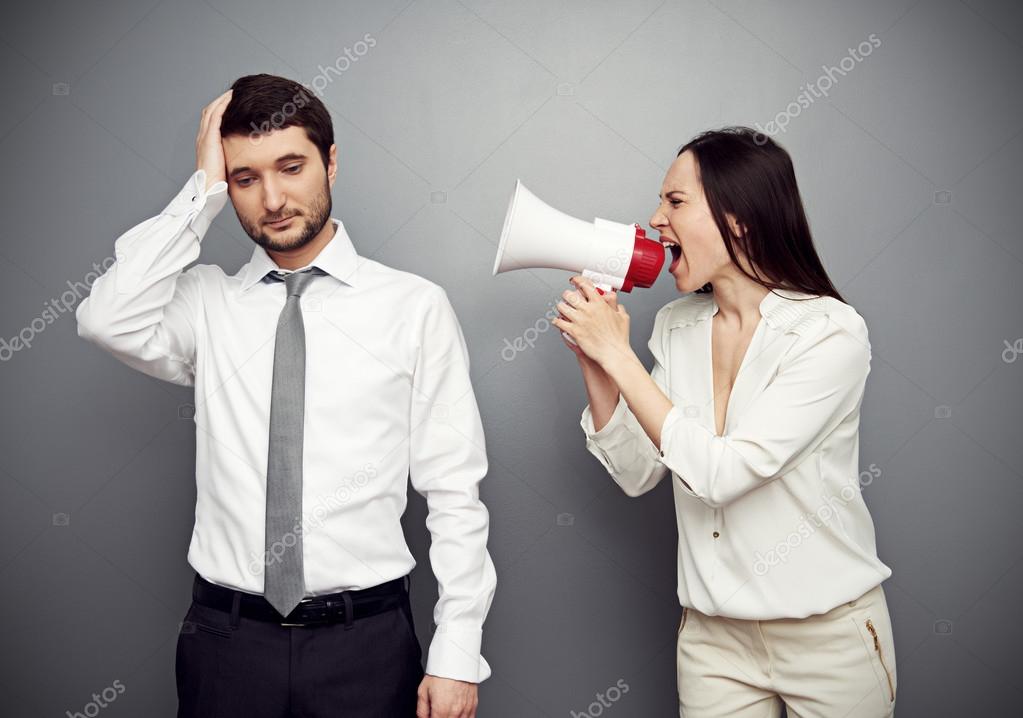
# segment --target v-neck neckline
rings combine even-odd
[[[750,353],[766,321],[763,314],[768,298],[773,295],[770,291],[760,303],[758,310],[761,314],[755,326],[740,362],[735,378],[729,391],[725,406],[723,420],[722,434],[718,433],[716,412],[717,400],[715,390],[714,369],[713,334],[713,321],[718,312],[718,305],[711,294],[711,313],[706,323],[707,363],[707,374],[709,385],[710,427],[714,436],[724,436],[728,430],[728,424],[731,413],[733,398],[748,361]]]

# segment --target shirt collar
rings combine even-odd
[[[760,313],[768,325],[775,329],[786,328],[809,311],[818,310],[827,298],[792,290],[780,289],[772,289],[765,295],[759,306]],[[671,327],[694,325],[717,314],[718,308],[713,292],[701,293],[693,292],[690,297],[690,301],[679,304],[687,307],[688,311],[679,311],[670,323]]]
[[[350,286],[356,286],[359,258],[341,220],[330,218],[337,228],[334,235],[309,265],[317,267],[342,282]],[[249,262],[239,272],[242,282],[240,291],[243,293],[262,280],[269,273],[281,269],[262,247],[256,244]]]

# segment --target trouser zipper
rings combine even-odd
[[[885,672],[890,692],[890,700],[893,701],[895,700],[894,690],[891,675],[885,663],[881,649],[879,639],[875,628],[870,618],[866,619],[866,626],[873,638],[874,647],[877,652],[883,668]]]

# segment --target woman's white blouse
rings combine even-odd
[[[871,353],[865,321],[851,306],[831,298],[775,289],[760,304],[761,317],[739,369],[727,405],[723,436],[715,435],[711,354],[711,319],[719,310],[712,293],[684,295],[658,310],[649,346],[656,362],[650,375],[673,404],[662,426],[659,452],[621,396],[610,421],[595,432],[589,405],[580,416],[588,448],[628,496],[641,496],[671,472],[678,527],[678,596],[680,603],[706,614],[745,619],[802,618],[827,611],[866,592],[890,576],[892,570],[877,558],[873,523],[861,494],[859,462],[859,418],[865,383],[870,370]]]

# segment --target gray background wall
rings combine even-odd
[[[880,556],[895,572],[884,584],[892,611],[898,660],[900,716],[1015,715],[1023,695],[1017,652],[1023,636],[1016,614],[1023,582],[1020,373],[1023,369],[1017,168],[1023,160],[1020,84],[1023,11],[1008,1],[566,1],[164,2],[48,3],[8,12],[0,31],[3,166],[0,337],[29,336],[32,347],[4,354],[0,489],[0,610],[3,616],[0,714],[63,717],[118,680],[126,689],[102,713],[109,716],[173,716],[175,638],[188,604],[191,572],[185,560],[194,500],[191,392],[133,372],[76,337],[73,306],[46,307],[110,256],[117,235],[162,209],[194,169],[194,139],[201,108],[240,75],[271,71],[309,84],[335,63],[322,97],[333,113],[341,166],[334,204],[361,254],[437,281],[448,290],[467,337],[492,467],[481,492],[492,514],[491,548],[500,581],[483,642],[495,675],[481,686],[481,717],[569,716],[622,679],[630,688],[603,716],[675,715],[674,638],[680,611],[674,594],[676,534],[669,482],[637,500],[625,497],[585,449],[577,421],[586,398],[575,360],[544,322],[570,274],[547,270],[490,277],[502,217],[516,177],[557,207],[579,216],[647,223],[666,168],[680,145],[702,128],[790,120],[777,138],[793,156],[819,250],[836,285],[867,320],[875,356],[863,407],[861,465],[881,472],[863,491],[876,523]],[[418,558],[413,594],[420,637],[426,646],[436,587],[428,567],[424,501],[413,492],[404,525]],[[200,260],[236,271],[253,246],[228,206],[205,238]],[[655,310],[678,295],[664,275],[654,288],[627,296],[635,347],[643,360]],[[873,33],[881,44],[808,107],[789,104]],[[509,358],[502,348],[539,326],[534,346]],[[376,44],[358,56],[365,34]]]

